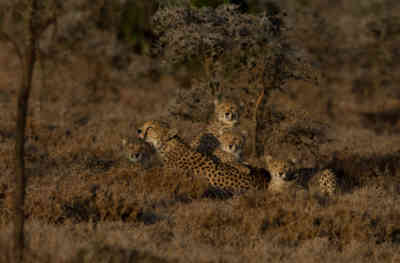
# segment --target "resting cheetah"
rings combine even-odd
[[[218,159],[220,161],[228,164],[236,168],[242,172],[247,174],[251,172],[247,164],[242,162],[242,153],[245,141],[245,134],[234,131],[228,131],[223,133],[223,134],[219,136],[219,147],[215,150],[214,154]]]
[[[293,166],[291,161],[286,161],[279,159],[275,159],[268,155],[265,158],[267,168],[271,175],[271,181],[268,187],[269,190],[275,192],[282,192],[286,191],[294,186],[294,181],[292,177],[294,171]]]
[[[167,123],[156,121],[148,121],[137,131],[138,137],[154,146],[154,147],[161,157],[163,164],[180,170],[192,172],[197,177],[205,177],[211,185],[221,190],[232,193],[240,193],[252,188],[258,188],[264,186],[269,179],[266,174],[260,175],[246,174],[242,173],[237,169],[227,164],[213,160],[207,156],[192,149],[184,143],[178,135],[176,129],[171,129]]]
[[[239,121],[239,107],[234,103],[230,101],[224,100],[220,101],[215,99],[214,103],[215,107],[214,118],[211,123],[207,126],[206,131],[202,133],[195,137],[190,146],[197,151],[205,154],[209,155],[213,154],[215,150],[219,147],[219,136],[223,133],[231,130],[238,125]]]
[[[318,171],[317,169],[295,169],[295,162],[290,160],[286,161],[278,159],[273,159],[269,154],[265,158],[266,164],[271,175],[271,182],[269,188],[270,190],[280,192],[284,191],[294,186],[298,187],[302,186],[308,189],[315,189],[323,194],[332,195],[337,192],[338,188],[338,183],[336,174],[330,169],[326,169]]]
[[[225,128],[229,129],[236,126],[239,122],[239,108],[234,102],[227,100],[216,100],[214,101],[215,109],[214,124],[218,123],[217,127],[218,126],[221,128]],[[212,129],[212,127],[209,128]]]
[[[139,164],[144,168],[146,169],[151,167],[154,160],[155,151],[151,145],[143,141],[136,138],[132,139],[133,138],[129,138],[127,139],[123,139],[122,141],[122,145],[127,158],[130,162],[137,164]]]
[[[215,154],[222,162],[227,162],[225,163],[234,162],[240,162],[242,159],[242,153],[245,141],[245,139],[244,135],[237,132],[232,131],[228,131],[223,133],[223,134],[219,136],[219,140],[220,144]]]

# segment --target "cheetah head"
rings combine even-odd
[[[141,140],[128,138],[129,139],[123,139],[122,141],[123,151],[128,160],[133,163],[138,164],[145,165],[145,164],[151,157],[151,156],[154,152],[154,150],[152,146],[145,142]]]
[[[157,151],[161,149],[165,144],[168,140],[177,135],[177,130],[169,127],[168,123],[159,121],[151,120],[153,121],[148,121],[143,124],[137,131],[137,136],[141,139],[153,146]]]
[[[219,137],[220,145],[221,149],[226,152],[233,155],[237,161],[241,160],[243,148],[245,143],[245,139],[244,134],[242,134],[235,132],[225,132]]]
[[[290,178],[294,170],[294,161],[290,160],[289,161],[278,159],[274,159],[271,155],[267,155],[265,158],[266,164],[269,171],[271,175],[273,180],[275,179],[280,180],[284,180],[286,181],[292,179]]]
[[[225,101],[215,100],[214,102],[215,106],[215,110],[216,120],[229,127],[233,127],[237,125],[239,122],[239,107],[234,103],[229,101]]]

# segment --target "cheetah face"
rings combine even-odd
[[[285,180],[289,180],[291,175],[294,170],[294,163],[290,161],[287,161],[279,159],[274,159],[269,155],[265,157],[265,158],[268,169],[273,179]]]
[[[215,113],[217,121],[220,122],[229,127],[233,127],[237,125],[239,122],[239,107],[235,104],[232,102],[222,101],[224,102],[215,101]]]
[[[134,163],[142,162],[145,158],[144,154],[143,153],[139,151],[140,152],[132,152],[127,154],[127,158],[130,159],[128,160]]]
[[[231,132],[225,132],[219,137],[220,145],[221,149],[226,152],[235,156],[236,160],[239,161],[241,160],[243,148],[244,147],[245,139],[241,134],[239,134]]]
[[[124,139],[122,142],[123,147],[125,155],[130,162],[135,163],[139,163],[143,165],[147,160],[149,160],[154,151],[150,145],[140,140],[136,140]]]
[[[171,138],[177,134],[177,132],[175,129],[171,129],[167,123],[159,121],[156,121],[152,120],[154,121],[149,121],[144,123],[137,131],[137,137],[152,145],[156,150],[160,150],[167,141]]]

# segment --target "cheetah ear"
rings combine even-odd
[[[167,135],[168,139],[170,139],[175,136],[178,135],[178,130],[176,128],[172,128],[168,131]]]

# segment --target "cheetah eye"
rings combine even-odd
[[[284,177],[285,173],[283,172],[279,172],[279,176],[282,177]]]
[[[233,145],[231,143],[229,146],[229,149],[232,149],[233,147]]]
[[[141,153],[136,153],[134,154],[135,158],[139,159],[141,157]]]
[[[227,117],[231,116],[230,115],[230,112],[226,112],[225,115]]]
[[[139,128],[137,131],[137,134],[141,134],[142,132],[141,128],[140,130]]]

